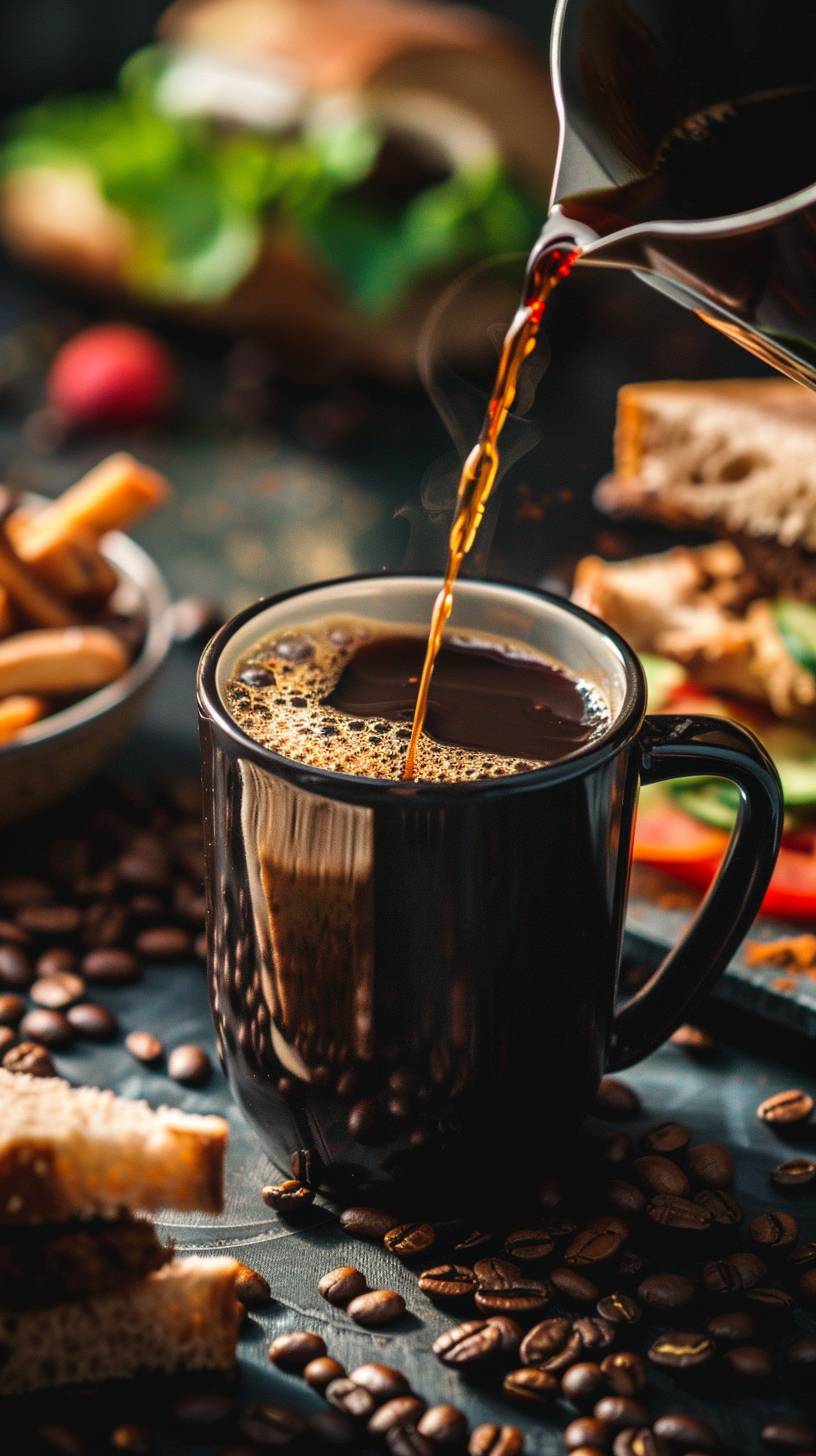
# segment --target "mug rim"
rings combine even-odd
[[[303,764],[261,744],[249,736],[232,717],[218,691],[216,676],[220,660],[231,639],[247,622],[290,599],[354,583],[393,581],[409,583],[443,583],[437,572],[369,571],[292,587],[249,604],[225,622],[205,646],[199,661],[196,680],[197,700],[200,718],[216,728],[239,755],[309,790],[334,797],[374,803],[385,799],[404,800],[483,797],[553,786],[579,776],[617,754],[632,739],[642,723],[646,708],[646,685],[644,669],[633,649],[614,629],[593,614],[562,597],[538,587],[492,578],[482,581],[466,577],[461,585],[491,587],[534,598],[584,622],[616,651],[624,666],[625,686],[622,705],[606,730],[596,739],[557,760],[528,771],[471,781],[436,783],[368,777]]]

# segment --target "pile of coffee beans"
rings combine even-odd
[[[183,782],[142,793],[104,782],[43,820],[35,820],[15,836],[0,861],[0,1061],[5,1069],[49,1076],[57,1074],[50,1053],[67,1051],[75,1041],[110,1042],[120,1034],[116,1013],[94,998],[97,987],[110,991],[137,982],[145,965],[206,959],[203,840],[199,785]],[[187,1044],[174,1047],[166,1058],[166,1072],[182,1085],[202,1087],[211,1075],[210,1056],[203,1047]],[[132,1057],[147,1067],[165,1066],[165,1047],[153,1031],[137,1027],[129,1031],[124,1042]]]

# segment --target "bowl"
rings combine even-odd
[[[136,542],[120,532],[111,532],[105,536],[102,550],[120,578],[113,600],[116,609],[142,611],[145,621],[145,637],[129,669],[117,680],[32,725],[10,742],[0,746],[0,827],[54,803],[94,775],[133,727],[171,646],[169,592],[156,564]],[[41,497],[25,497],[33,504],[45,503]]]

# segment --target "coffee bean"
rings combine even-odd
[[[533,1279],[520,1273],[512,1283],[498,1278],[494,1284],[479,1282],[475,1296],[475,1304],[480,1313],[529,1316],[537,1314],[547,1307],[552,1297],[552,1288],[546,1281]]]
[[[12,945],[24,948],[29,948],[31,944],[31,939],[19,926],[8,920],[0,919],[0,945]]]
[[[426,1253],[435,1243],[435,1231],[431,1223],[404,1223],[391,1228],[384,1236],[383,1242],[388,1251],[403,1260],[409,1261]]]
[[[367,1433],[374,1438],[386,1436],[391,1429],[404,1426],[416,1425],[426,1408],[426,1403],[422,1398],[412,1394],[406,1394],[389,1399],[371,1414],[367,1424]]]
[[[11,1027],[4,1025],[0,1025],[0,1059],[16,1043],[16,1036],[15,1032]]]
[[[761,1259],[753,1253],[741,1251],[722,1259],[709,1261],[703,1265],[701,1273],[703,1286],[708,1293],[720,1296],[749,1289],[760,1282],[767,1272],[767,1267]]]
[[[646,1371],[640,1356],[631,1351],[618,1351],[605,1356],[601,1363],[601,1369],[611,1391],[620,1396],[632,1396],[642,1391],[646,1383]]]
[[[805,1269],[816,1265],[816,1239],[798,1244],[788,1253],[787,1264],[799,1272],[804,1272]]]
[[[602,1078],[596,1097],[594,1108],[595,1115],[604,1119],[613,1121],[624,1120],[637,1116],[641,1109],[640,1098],[632,1087],[617,1078],[607,1076]]]
[[[746,1302],[762,1316],[783,1316],[789,1313],[794,1307],[793,1297],[784,1289],[769,1285],[756,1285],[745,1293]]]
[[[320,1279],[317,1286],[319,1294],[329,1303],[344,1308],[352,1299],[365,1292],[368,1287],[366,1278],[360,1271],[351,1266],[341,1266],[324,1274]]]
[[[534,1367],[523,1367],[507,1373],[502,1384],[502,1393],[517,1404],[539,1407],[549,1405],[559,1391],[559,1383],[556,1376],[542,1369]]]
[[[102,1042],[110,1041],[117,1035],[119,1028],[117,1019],[109,1009],[99,1004],[91,1002],[83,1002],[68,1008],[65,1015],[72,1030],[82,1037],[90,1040]]]
[[[69,1046],[73,1038],[73,1032],[63,1012],[49,1010],[42,1008],[36,1008],[27,1012],[19,1024],[19,1033],[25,1040],[37,1042],[47,1047],[60,1049]]]
[[[472,1431],[468,1446],[468,1456],[522,1456],[525,1444],[522,1432],[516,1426],[504,1426],[488,1423],[477,1427]]]
[[[610,1131],[603,1136],[600,1145],[600,1153],[603,1160],[613,1166],[618,1166],[630,1160],[633,1152],[633,1145],[630,1136],[623,1131],[615,1132]]]
[[[509,1233],[505,1241],[505,1251],[509,1257],[522,1263],[538,1264],[544,1261],[552,1254],[554,1246],[553,1240],[540,1230],[519,1229]]]
[[[46,904],[52,896],[50,888],[46,882],[32,876],[8,875],[0,878],[0,902],[6,910],[15,911],[30,905]]]
[[[405,1304],[402,1296],[393,1290],[380,1289],[366,1292],[353,1299],[347,1307],[347,1312],[355,1322],[367,1327],[378,1327],[392,1323],[402,1318],[405,1312]]]
[[[451,1404],[444,1403],[429,1407],[419,1420],[417,1428],[421,1435],[430,1442],[434,1450],[441,1448],[459,1448],[463,1445],[467,1435],[468,1425],[465,1415],[459,1408]]]
[[[490,1326],[498,1330],[500,1343],[499,1349],[502,1356],[515,1357],[519,1349],[523,1336],[522,1326],[514,1319],[506,1315],[494,1315],[487,1320]]]
[[[182,1044],[171,1051],[167,1060],[167,1070],[170,1077],[184,1086],[199,1087],[208,1082],[211,1074],[210,1058],[205,1050],[196,1044]]]
[[[734,1179],[734,1163],[732,1155],[728,1149],[717,1143],[705,1143],[687,1148],[686,1161],[692,1179],[697,1183],[715,1189],[729,1188]]]
[[[57,972],[48,977],[35,980],[29,991],[30,998],[38,1006],[55,1010],[63,1010],[78,1001],[85,994],[85,983],[82,978],[72,973]]]
[[[628,1217],[634,1217],[642,1212],[646,1204],[646,1198],[642,1190],[630,1182],[622,1179],[610,1179],[604,1186],[602,1196],[604,1204],[609,1208]]]
[[[261,1197],[265,1203],[286,1218],[296,1220],[309,1212],[314,1202],[315,1195],[313,1190],[294,1179],[288,1179],[277,1184],[267,1185],[261,1189]]]
[[[808,1388],[813,1389],[813,1382],[816,1377],[816,1337],[810,1336],[805,1336],[795,1340],[789,1344],[784,1353],[784,1361],[786,1372],[790,1378],[797,1382],[801,1382]]]
[[[376,1146],[383,1140],[384,1122],[382,1109],[373,1098],[361,1098],[353,1104],[347,1113],[346,1122],[348,1133],[356,1141],[365,1146]]]
[[[380,1242],[395,1226],[393,1215],[378,1209],[364,1206],[355,1206],[344,1209],[339,1218],[340,1226],[354,1237]]]
[[[78,907],[71,905],[31,904],[23,907],[15,916],[17,925],[35,939],[46,941],[69,939],[78,933],[81,925],[81,914]]]
[[[325,1388],[323,1394],[331,1406],[357,1421],[368,1421],[376,1407],[375,1400],[365,1388],[355,1383],[350,1377],[346,1376],[330,1382]]]
[[[300,1148],[293,1152],[290,1159],[290,1167],[293,1179],[310,1187],[318,1187],[324,1175],[324,1170],[320,1156],[311,1148]]]
[[[525,1335],[520,1348],[521,1364],[532,1366],[546,1365],[548,1369],[564,1369],[579,1358],[584,1347],[579,1336],[575,1336],[572,1320],[556,1317],[539,1322]]]
[[[45,1047],[30,1041],[24,1041],[6,1050],[2,1059],[2,1066],[6,1071],[41,1077],[57,1077],[57,1071]]]
[[[396,1426],[389,1431],[386,1437],[386,1443],[390,1456],[433,1456],[434,1447],[430,1441],[419,1432],[418,1427],[409,1424]]]
[[[302,1377],[311,1388],[321,1392],[333,1381],[345,1377],[347,1373],[344,1366],[338,1361],[327,1355],[318,1357],[309,1361],[302,1371]]]
[[[797,1124],[808,1120],[813,1112],[814,1100],[809,1094],[797,1089],[791,1089],[773,1095],[761,1102],[757,1109],[757,1116],[763,1121],[770,1124],[787,1125]]]
[[[432,1347],[434,1355],[446,1366],[459,1369],[469,1369],[492,1363],[501,1354],[501,1335],[499,1329],[488,1320],[470,1320],[446,1329],[434,1342]]]
[[[699,1204],[681,1196],[666,1194],[656,1194],[647,1205],[646,1216],[654,1225],[681,1233],[697,1236],[705,1233],[711,1224],[711,1217],[707,1210]]]
[[[235,1288],[235,1296],[247,1309],[255,1309],[263,1307],[269,1304],[271,1299],[271,1292],[269,1283],[258,1271],[245,1264],[239,1262]]]
[[[761,1439],[764,1445],[772,1449],[803,1451],[816,1449],[816,1427],[796,1420],[772,1421],[764,1426],[761,1432]]]
[[[773,1169],[770,1176],[773,1184],[778,1188],[788,1191],[796,1190],[809,1186],[816,1178],[816,1162],[806,1157],[799,1157],[784,1161]]]
[[[668,1456],[669,1449],[666,1443],[648,1426],[639,1428],[629,1427],[618,1433],[613,1444],[613,1456]]]
[[[84,978],[90,982],[107,985],[128,985],[139,979],[140,971],[138,960],[130,951],[113,947],[89,950],[83,957],[81,963],[81,971]]]
[[[586,1316],[575,1319],[572,1323],[573,1334],[578,1336],[584,1350],[601,1350],[608,1349],[615,1341],[618,1332],[615,1324],[601,1317],[593,1316]]]
[[[755,1317],[748,1311],[737,1310],[715,1314],[708,1322],[707,1330],[715,1339],[722,1343],[739,1345],[749,1342],[754,1338],[757,1332],[757,1323]]]
[[[16,1027],[26,1010],[26,1002],[23,997],[13,992],[0,993],[0,1025],[7,1027]]]
[[[816,1268],[809,1268],[799,1277],[797,1288],[799,1300],[809,1308],[816,1306]]]
[[[284,1333],[274,1338],[268,1348],[268,1357],[272,1363],[286,1370],[302,1370],[309,1362],[326,1354],[326,1345],[322,1337],[314,1332],[303,1330],[297,1330]]]
[[[574,1269],[566,1268],[558,1268],[549,1272],[548,1281],[553,1287],[559,1298],[577,1306],[595,1306],[601,1294],[597,1285],[586,1276]]]
[[[799,1234],[799,1226],[794,1216],[785,1211],[758,1214],[749,1224],[749,1233],[752,1241],[760,1247],[779,1251],[789,1249],[795,1245]]]
[[[683,1369],[697,1367],[709,1361],[714,1353],[714,1342],[710,1335],[697,1332],[669,1331],[655,1340],[648,1350],[648,1357],[654,1364],[671,1368]]]
[[[154,1065],[160,1061],[164,1054],[164,1049],[160,1040],[152,1032],[141,1030],[134,1030],[127,1034],[125,1041],[126,1048],[135,1059],[147,1065]]]
[[[152,1433],[145,1427],[129,1424],[116,1426],[110,1433],[109,1441],[112,1451],[127,1453],[127,1456],[153,1456],[155,1445]]]
[[[767,1380],[773,1372],[773,1359],[769,1352],[761,1346],[733,1346],[725,1351],[722,1358],[730,1369],[732,1375],[741,1380],[754,1382]]]
[[[603,1393],[608,1390],[608,1384],[604,1373],[598,1364],[583,1361],[572,1365],[561,1376],[561,1394],[566,1400],[580,1408],[592,1407]]]
[[[698,1057],[702,1060],[709,1058],[716,1054],[719,1049],[716,1041],[710,1034],[701,1028],[690,1024],[683,1024],[677,1028],[670,1038],[671,1044],[677,1046],[693,1057]]]
[[[347,1448],[357,1445],[358,1434],[355,1424],[343,1411],[332,1408],[312,1412],[307,1419],[308,1433],[315,1438],[319,1449]],[[255,1456],[254,1450],[242,1454],[242,1456]],[[229,1452],[221,1452],[218,1456],[230,1456]],[[236,1451],[233,1456],[240,1456]]]
[[[596,1266],[607,1261],[616,1256],[629,1234],[629,1226],[622,1220],[612,1215],[595,1218],[569,1242],[564,1253],[564,1259],[567,1264],[574,1267]]]
[[[604,1320],[614,1325],[628,1325],[636,1323],[640,1320],[642,1313],[641,1309],[637,1302],[629,1294],[618,1292],[614,1292],[601,1298],[597,1305],[597,1313]]]
[[[78,957],[74,951],[66,947],[55,946],[47,949],[38,956],[36,963],[36,977],[44,979],[54,975],[70,975],[76,972],[78,964]]]
[[[172,925],[145,928],[136,936],[135,947],[138,953],[146,959],[160,961],[173,961],[189,957],[192,952],[192,938],[188,930]]]
[[[307,1428],[305,1420],[296,1411],[264,1402],[256,1402],[246,1407],[239,1416],[238,1423],[241,1433],[249,1440],[264,1448],[269,1447],[282,1448],[296,1445],[304,1436]]]
[[[709,1216],[712,1223],[721,1226],[739,1226],[743,1220],[743,1210],[730,1192],[720,1189],[709,1189],[705,1188],[694,1194],[694,1200]]]
[[[585,1446],[598,1450],[609,1449],[613,1432],[611,1426],[603,1419],[595,1415],[577,1417],[570,1422],[563,1432],[564,1447],[568,1452]]]
[[[493,1232],[474,1229],[460,1235],[452,1245],[452,1252],[459,1257],[470,1258],[484,1253],[495,1243],[495,1236]]]
[[[378,1405],[410,1393],[410,1385],[405,1375],[394,1367],[376,1362],[368,1362],[351,1371],[350,1378],[357,1384],[366,1389]]]
[[[636,1159],[633,1165],[633,1171],[644,1190],[650,1194],[664,1194],[686,1196],[690,1190],[689,1180],[681,1168],[669,1158],[651,1154]]]
[[[594,1408],[594,1417],[600,1421],[612,1435],[628,1427],[640,1427],[647,1424],[649,1418],[645,1407],[628,1396],[610,1395],[601,1398]]]
[[[688,1146],[690,1135],[689,1129],[682,1123],[669,1121],[655,1126],[646,1131],[642,1139],[642,1144],[648,1153],[667,1155],[678,1153]]]
[[[0,944],[0,986],[14,990],[25,990],[32,983],[34,976],[29,958],[19,946],[10,944]]]
[[[718,1449],[720,1442],[716,1432],[706,1421],[689,1412],[681,1411],[672,1411],[662,1415],[652,1424],[656,1434],[678,1452],[713,1452]]]
[[[418,1283],[420,1290],[435,1302],[441,1304],[459,1304],[471,1300],[476,1288],[476,1279],[471,1269],[466,1266],[451,1264],[443,1264],[425,1271],[420,1275]]]
[[[676,1312],[687,1308],[693,1303],[695,1294],[694,1286],[687,1276],[669,1273],[649,1275],[639,1284],[637,1291],[638,1297],[652,1310],[663,1312]]]

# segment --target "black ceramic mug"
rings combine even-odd
[[[248,607],[219,632],[203,654],[199,675],[208,865],[210,985],[218,1048],[234,1093],[278,1165],[288,1173],[293,1156],[316,1184],[360,1193],[390,1180],[430,1188],[534,1175],[556,1139],[574,1129],[591,1105],[602,1073],[635,1063],[664,1040],[726,965],[759,907],[774,866],[783,815],[779,778],[765,750],[747,730],[719,719],[682,715],[644,718],[645,684],[639,661],[619,636],[584,611],[536,590],[467,580],[456,588],[455,625],[530,643],[599,687],[609,703],[610,725],[600,738],[549,766],[497,779],[439,785],[368,779],[304,766],[257,745],[231,720],[223,689],[236,664],[258,640],[320,618],[350,616],[425,630],[438,581],[429,577],[377,575],[309,587]],[[679,945],[631,1002],[615,1008],[638,785],[700,773],[726,778],[739,789],[740,807],[730,846],[718,878]]]

